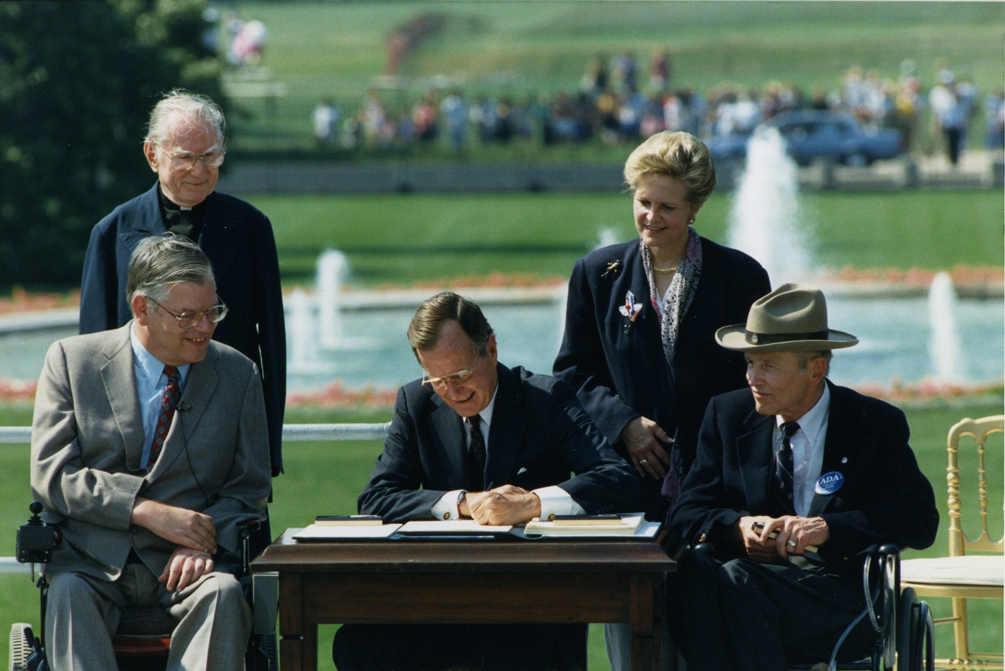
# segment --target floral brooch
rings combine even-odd
[[[627,318],[624,327],[624,332],[627,336],[631,328],[642,307],[642,303],[636,303],[633,292],[630,290],[626,292],[625,303],[619,307],[619,311],[623,317]]]

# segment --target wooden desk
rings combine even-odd
[[[279,572],[279,619],[281,668],[285,671],[317,671],[317,624],[358,623],[454,623],[465,622],[505,623],[566,622],[629,622],[632,634],[632,670],[650,671],[658,668],[660,626],[663,613],[663,573],[677,568],[657,542],[636,540],[558,541],[390,541],[299,543],[291,539],[297,529],[289,529],[250,564],[253,572]]]

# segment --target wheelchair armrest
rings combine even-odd
[[[704,554],[712,558],[715,554],[715,549],[713,544],[708,542],[702,542],[695,545],[692,549],[697,552]]]
[[[268,522],[267,518],[252,518],[238,523],[238,535],[240,546],[240,560],[243,574],[248,574],[250,571],[250,564],[253,559],[251,545],[251,538],[258,532],[262,531],[264,526]]]

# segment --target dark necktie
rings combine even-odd
[[[168,382],[162,398],[162,402],[155,429],[147,465],[148,470],[153,467],[162,449],[167,434],[170,428],[174,413],[181,395],[180,388],[180,374],[177,368],[167,364],[164,368],[164,374],[168,377]]]
[[[775,465],[775,475],[779,497],[785,507],[794,513],[793,474],[794,467],[791,438],[800,428],[798,422],[786,422],[781,425],[782,437],[782,442],[776,454]]]
[[[486,459],[486,446],[480,426],[480,415],[475,415],[474,417],[464,418],[470,432],[471,439],[468,451],[469,456],[468,479],[468,491],[484,491],[484,474]]]

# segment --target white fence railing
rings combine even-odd
[[[386,437],[390,423],[378,423],[374,424],[288,424],[283,427],[283,442],[330,441],[361,440],[382,440]],[[0,445],[26,445],[30,443],[31,427],[0,427]],[[0,574],[25,573],[30,572],[30,566],[18,563],[15,557],[0,557]]]

